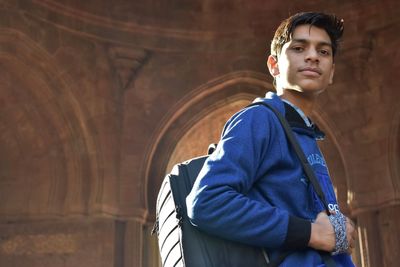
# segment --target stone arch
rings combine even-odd
[[[95,154],[96,148],[90,127],[84,119],[85,115],[77,100],[70,90],[72,83],[60,71],[50,55],[29,38],[18,31],[3,28],[0,32],[0,64],[4,94],[0,97],[2,134],[0,138],[0,148],[3,152],[0,161],[1,166],[0,175],[3,183],[0,195],[6,196],[0,205],[0,214],[5,218],[43,217],[76,214],[86,214],[95,200],[95,196],[91,192],[91,187],[96,187],[97,191],[101,191],[99,182],[92,178],[97,177],[97,159],[88,156]]]
[[[174,106],[166,116],[153,138],[152,145],[148,150],[145,159],[145,168],[142,172],[145,179],[146,188],[144,197],[147,204],[147,221],[154,221],[156,197],[162,180],[167,170],[167,166],[170,165],[170,156],[177,152],[176,148],[182,138],[206,116],[212,116],[216,110],[220,114],[224,106],[234,106],[241,103],[249,103],[253,98],[264,95],[267,90],[272,90],[272,85],[267,79],[267,75],[249,71],[239,71],[222,76],[201,86],[193,91]],[[204,139],[204,143],[199,150],[205,150],[209,143],[208,139]],[[195,152],[203,153],[200,151],[191,151]],[[233,112],[235,108],[229,110]]]
[[[204,111],[199,120],[195,121],[193,125],[188,130],[184,132],[182,137],[180,138],[171,154],[171,155],[165,171],[170,171],[177,162],[181,162],[188,159],[206,154],[207,150],[207,145],[213,143],[217,143],[221,134],[221,131],[225,123],[233,114],[241,109],[249,103],[254,97],[253,95],[245,93],[239,93],[239,94],[228,97],[219,105],[212,109],[208,109]]]

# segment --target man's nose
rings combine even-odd
[[[307,49],[305,56],[305,60],[307,61],[311,60],[309,61],[314,61],[319,62],[319,55],[317,49],[313,48],[308,48],[310,49]]]

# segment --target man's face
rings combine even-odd
[[[268,65],[271,73],[276,79],[277,90],[284,89],[294,90],[308,94],[317,94],[321,92],[332,82],[334,71],[334,67],[331,43],[330,38],[326,31],[320,28],[306,24],[297,26],[293,32],[292,39],[282,47],[282,50],[277,59],[271,56],[268,60]]]

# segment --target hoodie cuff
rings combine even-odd
[[[290,216],[288,226],[286,238],[283,244],[282,248],[289,250],[300,250],[308,247],[309,242],[311,234],[311,223],[310,221],[293,216]]]

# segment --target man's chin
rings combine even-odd
[[[309,81],[309,82],[301,84],[300,84],[299,88],[301,92],[306,93],[315,94],[319,94],[323,92],[327,87],[328,86],[324,86],[319,83],[313,82],[314,81]]]

